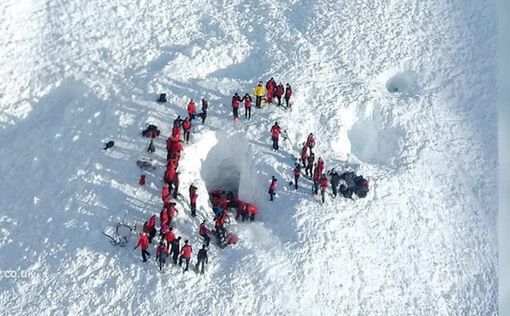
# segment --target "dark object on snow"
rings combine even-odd
[[[166,95],[166,93],[161,93],[159,99],[156,101],[159,102],[163,103],[167,102]]]
[[[105,143],[105,147],[104,150],[106,150],[112,148],[114,145],[114,141],[107,141],[109,142]]]
[[[142,160],[138,160],[137,162],[137,166],[141,169],[144,170],[155,170],[156,168],[150,161]]]
[[[143,137],[154,138],[158,137],[160,134],[160,132],[157,126],[150,123],[146,129],[142,131],[142,135]]]
[[[346,198],[352,198],[353,191],[349,188],[347,187],[343,184],[341,184],[339,188],[339,193],[343,195]]]
[[[151,140],[147,150],[147,152],[152,153],[156,152],[155,151],[155,146],[153,142],[153,140]]]
[[[356,176],[355,172],[345,172],[339,177],[347,183],[345,185],[341,185],[339,190],[341,194],[345,197],[351,198],[354,192],[358,197],[362,198],[366,197],[366,196],[369,191],[368,185],[368,181],[361,176]]]

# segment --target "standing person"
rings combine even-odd
[[[183,120],[182,120],[180,115],[178,115],[176,119],[173,122],[173,128],[180,128],[181,124]]]
[[[314,169],[313,176],[313,193],[314,195],[318,194],[319,184],[321,177],[321,175],[317,166],[317,164]]]
[[[306,176],[310,177],[311,178],[313,174],[313,167],[315,158],[315,154],[313,152],[308,156],[307,161],[307,167],[306,165],[305,172]]]
[[[209,246],[210,240],[211,231],[207,228],[206,224],[206,220],[202,220],[204,221],[200,224],[199,231],[199,235],[204,238],[205,244],[207,246]]]
[[[147,250],[149,246],[149,241],[148,237],[146,233],[142,232],[140,235],[139,240],[137,244],[134,248],[135,249],[139,247],[141,248],[141,253],[143,261],[144,262],[148,261],[146,256],[149,256],[150,258],[150,254]]]
[[[144,223],[143,228],[143,232],[147,234],[148,234],[148,242],[152,244],[152,240],[155,236],[157,231],[155,227],[156,221],[156,215],[154,215],[150,217],[150,219],[146,222]]]
[[[191,121],[189,117],[186,117],[182,124],[184,140],[186,143],[187,144],[189,143],[191,127]]]
[[[170,254],[172,255],[173,263],[176,264],[177,264],[177,260],[180,252],[180,244],[181,236],[179,236],[171,242],[171,249]]]
[[[168,227],[170,224],[170,219],[168,211],[166,206],[163,206],[163,207],[160,213],[160,224],[162,231],[164,226]]]
[[[256,98],[256,106],[257,108],[261,108],[261,105],[262,99],[266,92],[262,81],[259,81],[258,85],[254,88],[254,94]]]
[[[324,170],[325,167],[324,162],[321,157],[319,157],[317,163],[317,168],[319,169],[319,173],[322,174]]]
[[[139,185],[144,186],[146,183],[146,176],[143,174],[142,174],[139,179]]]
[[[163,195],[161,195],[164,206],[169,204],[170,202],[170,194],[169,187],[168,183],[164,183],[163,185],[162,194]]]
[[[189,194],[190,202],[191,214],[193,217],[196,216],[196,203],[198,195],[196,192],[197,191],[197,187],[192,184],[191,184],[189,188]]]
[[[289,108],[290,108],[290,99],[292,95],[292,89],[289,83],[287,83],[286,86],[285,93],[285,97],[286,107]]]
[[[276,193],[277,185],[277,180],[274,175],[272,177],[268,192],[270,196],[270,201],[273,201]]]
[[[166,260],[168,256],[168,248],[165,244],[163,238],[159,243],[159,245],[156,251],[156,259],[159,259],[159,267],[161,272],[163,272],[163,268],[166,262]]]
[[[188,116],[191,120],[195,119],[196,113],[196,105],[192,98],[187,106],[187,110]]]
[[[203,98],[202,101],[202,112],[201,116],[202,120],[202,124],[204,124],[207,116],[208,104],[208,103],[207,99]]]
[[[241,102],[241,98],[238,94],[237,91],[232,98],[233,120],[237,121],[239,117],[238,112],[239,106]]]
[[[173,243],[176,238],[175,239],[175,234],[173,231],[173,227],[169,227],[169,229],[164,233],[163,237],[164,239],[167,243],[168,247],[171,247]]]
[[[251,108],[252,98],[247,92],[240,101],[244,101],[245,114],[245,118],[247,119],[251,119]]]
[[[304,168],[306,169],[306,165],[307,159],[309,155],[308,154],[308,148],[305,141],[304,143],[303,141],[303,146],[301,150],[301,160]]]
[[[228,217],[228,211],[224,210],[218,215],[217,215],[215,223],[215,227],[218,240],[219,241],[224,240],[226,237],[226,231],[224,225]]]
[[[271,129],[271,138],[273,142],[272,148],[274,149],[272,150],[278,151],[279,147],[278,143],[279,139],[279,136],[281,132],[281,129],[277,122],[275,122]]]
[[[273,100],[274,93],[276,86],[275,80],[272,76],[269,81],[266,84],[267,95],[266,95],[268,104],[269,103],[272,103],[272,98]]]
[[[255,216],[258,212],[258,209],[254,204],[248,203],[246,207],[246,211],[245,214],[247,215],[243,215],[243,221],[249,217],[251,222],[255,220]]]
[[[299,162],[296,162],[295,167],[293,170],[294,176],[294,182],[295,190],[299,189],[298,188],[298,182],[301,172],[301,166]]]
[[[326,174],[322,174],[322,177],[320,179],[320,185],[321,191],[322,203],[326,202],[325,201],[325,195],[326,189],[327,189],[329,184],[327,179]]]
[[[172,183],[174,187],[173,194],[173,198],[176,199],[177,199],[178,195],[179,183],[179,176],[180,172],[178,171],[176,171],[172,180]]]
[[[276,86],[274,94],[276,97],[278,101],[278,106],[281,106],[281,98],[284,94],[285,90],[283,85],[284,84],[280,83]]]
[[[307,138],[306,142],[306,146],[309,148],[310,148],[310,153],[313,153],[313,148],[315,145],[315,139],[312,133],[310,133]]]
[[[204,274],[204,268],[205,264],[208,264],[208,258],[206,246],[207,247],[205,244],[201,247],[203,248],[199,250],[197,258],[198,261],[195,268],[198,272],[201,264],[200,274]]]
[[[334,168],[329,172],[329,176],[331,177],[331,180],[330,180],[333,193],[333,196],[336,197],[337,195],[337,188],[339,184],[341,178]]]
[[[189,264],[192,252],[192,247],[188,244],[188,240],[185,240],[185,244],[182,248],[180,253],[179,262],[179,266],[183,265],[182,264],[183,258],[186,262],[186,267],[184,271],[188,271],[189,267]]]

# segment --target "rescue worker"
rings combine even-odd
[[[245,118],[247,119],[251,119],[251,110],[252,98],[247,92],[240,101],[244,101],[245,114]]]
[[[196,113],[196,105],[192,98],[187,106],[187,110],[188,116],[191,120],[195,119]]]
[[[270,201],[273,201],[274,199],[275,194],[277,186],[277,180],[274,175],[272,177],[268,192],[270,196]]]
[[[292,95],[292,89],[289,83],[287,83],[286,86],[285,93],[285,97],[286,107],[289,108],[290,108],[290,99]]]
[[[262,99],[266,92],[262,81],[260,81],[256,87],[254,89],[254,94],[256,98],[256,106],[257,108],[261,108],[261,105]]]
[[[181,236],[179,236],[171,242],[171,250],[170,254],[172,255],[173,263],[176,264],[177,264],[177,260],[180,252],[180,244]]]
[[[266,89],[267,93],[266,95],[267,101],[268,103],[272,103],[272,101],[274,94],[276,86],[275,80],[272,76],[269,81],[266,84]]]
[[[298,182],[301,172],[301,166],[299,162],[296,162],[295,167],[293,170],[294,178],[294,182],[295,190],[298,190]]]
[[[182,124],[182,126],[184,134],[184,140],[188,145],[190,138],[190,134],[192,125],[189,117],[186,117]]]
[[[191,214],[193,217],[196,216],[196,203],[198,195],[196,192],[197,191],[197,187],[192,184],[191,184],[189,188],[189,194],[190,202]]]
[[[307,167],[305,168],[305,172],[306,176],[310,177],[311,178],[313,174],[313,168],[315,157],[314,153],[313,152],[308,156],[307,161]]]
[[[198,261],[195,268],[197,271],[198,272],[201,265],[200,273],[203,274],[204,274],[205,263],[206,264],[208,264],[208,260],[207,249],[206,250],[207,245],[204,244],[202,247],[203,248],[199,250],[197,257],[197,261]]]
[[[186,267],[184,270],[184,271],[188,271],[189,267],[189,264],[192,252],[192,247],[187,243],[190,241],[186,240],[185,239],[185,243],[181,250],[179,260],[179,266],[181,266],[184,258],[186,263]]]
[[[148,261],[146,256],[149,256],[150,258],[150,254],[147,250],[149,246],[149,241],[148,237],[146,233],[142,232],[140,235],[139,240],[137,244],[134,248],[135,249],[139,247],[141,248],[141,253],[143,261],[144,262]]]
[[[200,224],[199,231],[199,235],[204,238],[204,239],[206,246],[209,246],[210,240],[211,231],[207,228],[206,224],[206,220],[205,220]]]
[[[280,83],[276,86],[274,94],[278,101],[278,106],[281,106],[281,98],[284,94],[284,87],[282,83]]]
[[[168,248],[165,244],[163,240],[161,240],[158,247],[156,251],[156,257],[157,261],[159,258],[159,267],[161,272],[163,272],[163,268],[166,262],[166,260],[168,256]]]
[[[326,189],[327,189],[329,184],[327,179],[326,174],[322,174],[322,177],[320,179],[320,185],[321,191],[322,203],[326,202],[325,201],[325,195]]]
[[[238,95],[237,91],[232,98],[232,102],[233,118],[236,122],[239,118],[238,111],[241,101],[241,97]]]
[[[279,147],[279,143],[278,145],[279,140],[279,136],[281,132],[281,129],[277,122],[275,122],[275,123],[271,128],[271,138],[273,143],[272,146],[273,150],[278,151]]]

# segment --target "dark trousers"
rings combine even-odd
[[[172,249],[172,255],[173,263],[176,264],[177,264],[178,257],[179,253],[179,249]]]
[[[233,107],[233,113],[234,119],[237,119],[239,117],[238,112],[238,108],[234,107]]]
[[[314,195],[318,194],[318,191],[319,185],[318,181],[314,180],[313,185],[313,193]]]
[[[270,196],[270,201],[273,201],[274,200],[275,192],[273,190],[269,190],[269,192],[268,192]]]
[[[174,184],[173,197],[175,199],[177,199],[178,195],[178,189],[179,185]]]
[[[313,173],[312,172],[313,164],[309,164],[305,169],[305,173],[306,175],[311,177]]]
[[[262,96],[256,96],[256,107],[259,108],[261,107]]]
[[[338,196],[337,195],[337,185],[333,184],[331,185],[334,197]]]
[[[289,104],[290,100],[290,97],[285,97],[285,99],[286,107],[289,108],[290,106],[290,102]]]
[[[145,249],[141,249],[141,253],[143,261],[144,262],[148,261],[147,260],[147,256],[151,257],[150,256],[150,253],[146,250]]]
[[[196,203],[190,203],[191,210],[191,214],[192,216],[196,216]]]
[[[183,265],[182,264],[183,259],[185,259],[186,264],[185,271],[187,271],[189,267],[190,258],[188,257],[186,257],[180,256],[179,261],[179,265]]]
[[[201,235],[204,239],[205,244],[208,248],[210,241],[210,237],[207,235]]]
[[[196,265],[196,270],[199,271],[199,267],[200,268],[201,275],[202,274],[204,274],[205,264],[205,259],[200,258],[199,260],[198,258],[198,261]],[[200,267],[201,266],[201,269]]]
[[[245,107],[245,118],[246,118],[250,119],[251,117],[251,106],[249,107]]]
[[[296,191],[298,188],[298,180],[300,175],[299,174],[295,174],[294,177],[294,184]]]
[[[325,189],[321,189],[321,193],[322,203],[326,202],[325,201],[325,194],[326,190]]]
[[[278,101],[278,106],[281,106],[281,96],[276,96],[276,97]]]
[[[184,139],[186,143],[189,143],[190,135],[190,131],[184,131]]]
[[[279,148],[278,141],[279,141],[278,137],[272,137],[273,146],[272,144],[272,146],[274,150],[278,150]]]
[[[152,243],[152,239],[156,236],[157,231],[155,227],[149,232],[148,240],[149,238],[149,243]]]
[[[201,116],[202,120],[202,124],[204,124],[206,119],[207,115],[206,111],[203,111]]]
[[[159,265],[160,271],[162,271],[164,266],[166,262],[167,254],[165,253],[160,253],[159,258]]]

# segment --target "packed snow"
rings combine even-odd
[[[133,1],[4,0],[0,4],[0,140],[0,175],[0,314],[110,314],[281,315],[497,315],[497,260],[496,223],[497,206],[496,7],[492,1],[329,0]],[[194,247],[193,264],[202,242],[197,230],[203,219],[213,220],[207,192],[219,187],[237,192],[242,199],[256,204],[261,210],[255,222],[232,222],[229,228],[239,236],[239,242],[224,249],[212,245],[209,250],[210,261],[203,276],[171,266],[161,274],[154,259],[142,264],[139,250],[133,250],[143,222],[161,210],[161,190],[166,161],[165,143],[176,115],[185,115],[185,106],[192,97],[197,103],[205,96],[210,103],[206,124],[196,123],[180,162],[181,182],[175,222],[176,231]],[[298,191],[287,185],[292,179],[293,158],[310,132],[317,136],[316,153],[326,161],[326,169],[351,170],[368,178],[371,190],[366,198],[350,200],[328,196],[325,204],[311,194],[311,181],[304,178]],[[232,121],[230,102],[233,92],[250,93],[258,81],[271,78],[293,86],[292,108],[289,112],[270,104],[253,111],[251,120]],[[150,122],[161,129],[153,158],[158,168],[146,173],[147,185],[139,186],[137,160],[146,156],[148,140],[139,134]],[[102,232],[111,231],[119,222],[137,226],[125,248],[112,245]],[[288,132],[289,141],[280,140],[281,151],[272,152],[269,129],[276,120]],[[192,182],[198,187],[198,217],[190,217],[187,189]],[[279,178],[276,200],[270,203],[267,191],[272,174]],[[167,93],[168,103],[155,103],[159,93]],[[114,148],[103,152],[102,147],[109,140],[115,141]]]

